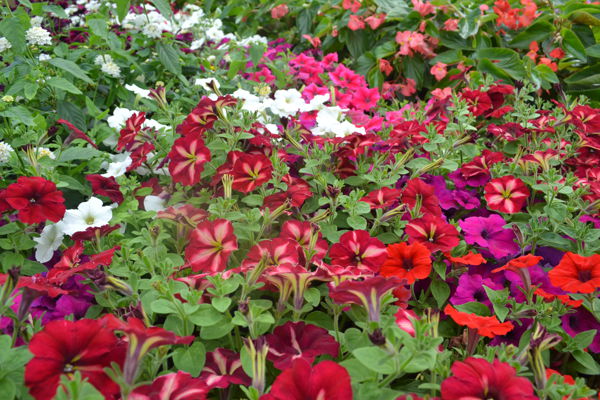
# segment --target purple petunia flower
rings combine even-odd
[[[486,286],[494,290],[501,290],[503,286],[488,278],[484,278],[478,274],[462,274],[459,279],[458,286],[453,296],[451,297],[450,302],[454,305],[458,305],[470,302],[478,302],[484,304],[489,307],[491,307],[491,303],[483,286]]]
[[[447,189],[444,177],[440,176],[427,176],[424,180],[434,187],[436,196],[439,200],[440,207],[445,210],[454,209],[465,209],[470,210],[480,206],[480,202],[476,195],[476,193],[472,191],[460,189],[452,190]]]
[[[589,351],[596,353],[600,353],[600,330],[600,324],[592,314],[581,306],[576,312],[564,315],[561,318],[563,328],[566,333],[573,337],[582,332],[595,329],[596,333],[592,342],[589,346]]]
[[[465,240],[468,244],[476,244],[482,247],[482,251],[489,251],[493,257],[498,258],[516,254],[519,250],[519,246],[513,241],[516,237],[512,230],[503,228],[506,222],[502,217],[496,214],[493,214],[488,217],[471,217],[458,222],[464,234]]]

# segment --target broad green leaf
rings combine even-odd
[[[3,16],[2,20],[0,23],[0,34],[6,38],[10,42],[12,46],[12,50],[18,53],[22,53],[26,50],[25,30],[19,19],[16,17],[9,17]]]
[[[54,77],[47,80],[46,83],[51,86],[55,88],[59,89],[75,94],[82,94],[82,92],[74,85],[69,81],[63,78],[58,77]]]
[[[587,61],[587,58],[585,48],[583,44],[579,38],[574,32],[564,27],[561,31],[562,41],[563,47],[566,51],[582,61]]]
[[[60,58],[53,58],[49,60],[49,63],[60,69],[61,69],[82,80],[90,84],[95,84],[89,77],[86,72],[79,67],[75,62],[68,60]]]
[[[541,21],[533,24],[528,27],[523,31],[516,35],[509,44],[512,47],[527,49],[532,41],[542,41],[546,39],[549,35],[553,33],[555,29],[553,24],[546,21]]]
[[[352,354],[367,368],[375,372],[383,374],[391,374],[395,372],[393,356],[382,349],[374,346],[367,347],[364,347],[352,350]]]
[[[28,126],[34,126],[33,116],[28,109],[29,108],[19,105],[17,106],[11,107],[2,112],[0,112],[0,116],[8,118],[11,123],[21,123]]]
[[[187,372],[196,378],[200,373],[205,363],[206,351],[204,345],[200,342],[195,342],[190,346],[180,347],[175,350],[173,354],[173,361],[177,369]]]
[[[122,22],[127,14],[129,9],[130,4],[130,0],[116,0],[117,8],[117,15],[120,22]]]
[[[179,52],[174,49],[172,45],[161,42],[157,44],[157,49],[160,61],[165,67],[168,71],[176,75],[181,74],[182,69],[179,58]]]

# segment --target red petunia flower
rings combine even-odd
[[[172,373],[161,376],[157,378],[150,384],[137,387],[133,392],[129,394],[127,400],[205,400],[210,388],[203,379],[198,378],[194,378],[188,373],[179,370],[177,373]]]
[[[454,226],[446,222],[441,218],[427,213],[424,217],[412,220],[405,228],[405,232],[408,236],[408,243],[420,243],[426,247],[432,252],[439,251],[445,252],[450,251],[459,244],[458,232]]]
[[[322,234],[308,221],[289,220],[283,223],[281,230],[280,238],[295,240],[300,245],[299,253],[300,263],[304,265],[310,256],[309,262],[315,259],[322,260],[326,254],[328,249],[328,245],[326,241],[322,239]]]
[[[494,179],[486,184],[484,188],[485,192],[485,198],[490,209],[506,213],[518,213],[522,208],[530,194],[530,193],[524,182],[520,179],[510,175]]]
[[[371,237],[367,231],[363,230],[355,230],[343,234],[340,238],[338,243],[332,245],[329,254],[332,264],[337,264],[345,267],[352,266],[368,272],[377,272],[387,257],[386,247],[379,239]]]
[[[393,189],[386,187],[370,192],[368,195],[360,199],[360,201],[368,203],[371,207],[373,209],[390,207],[392,205],[397,202],[402,192],[397,189]]]
[[[486,149],[482,151],[482,155],[476,157],[471,161],[465,164],[463,164],[459,170],[462,177],[465,181],[465,183],[471,186],[482,186],[490,179],[490,173],[489,169],[492,165],[502,161],[504,157],[503,153],[499,152],[493,152]]]
[[[124,198],[119,185],[114,177],[104,177],[98,174],[91,174],[86,176],[86,180],[90,182],[92,186],[92,190],[94,194],[100,195],[108,197],[112,201],[118,203],[122,203]]]
[[[417,279],[424,279],[428,277],[432,269],[431,252],[424,246],[417,242],[410,245],[406,243],[401,243],[388,245],[387,249],[388,257],[381,268],[380,273],[384,276],[395,276],[405,280],[410,284],[414,283]]]
[[[269,158],[261,154],[248,154],[242,153],[235,161],[233,164],[231,173],[234,178],[232,188],[243,193],[248,193],[267,182],[271,179],[272,175],[273,167]]]
[[[527,378],[516,376],[516,370],[509,364],[496,359],[492,364],[484,359],[470,357],[463,362],[457,361],[452,365],[451,370],[453,375],[443,381],[441,385],[441,400],[474,400],[478,399],[529,400],[537,400],[532,383]]]
[[[91,144],[95,149],[98,146],[92,141],[90,137],[85,134],[85,133],[76,127],[69,121],[62,119],[60,119],[56,122],[67,126],[71,132],[67,138],[62,144],[67,145],[76,139],[81,139]]]
[[[176,140],[168,155],[170,159],[169,170],[174,182],[178,182],[184,185],[189,186],[193,185],[199,182],[205,163],[211,160],[211,155],[210,151],[205,145],[201,137],[193,135],[188,135]]]
[[[126,121],[124,126],[121,130],[116,149],[119,151],[125,149],[129,151],[141,144],[143,141],[142,137],[144,132],[143,125],[146,119],[145,112],[133,113]]]
[[[536,256],[529,254],[528,255],[522,256],[511,260],[507,263],[501,267],[495,269],[490,272],[495,273],[502,271],[507,270],[514,272],[518,272],[519,269],[529,268],[529,267],[537,265],[544,257]]]
[[[197,105],[186,118],[177,128],[177,132],[184,136],[192,134],[195,135],[199,135],[212,128],[214,124],[218,119],[219,111],[222,107],[234,105],[236,104],[237,100],[229,95],[222,96],[213,101],[208,97],[204,96]]]
[[[281,238],[277,238],[270,240],[263,240],[251,248],[242,264],[242,270],[247,270],[258,266],[263,259],[266,266],[275,266],[285,264],[290,264],[294,265],[298,264],[298,254],[299,246],[297,242],[293,240]]]
[[[567,252],[562,258],[558,265],[549,271],[548,275],[551,283],[567,292],[574,293],[594,293],[600,286],[600,254],[596,254],[586,257],[573,253]]]
[[[58,190],[53,182],[40,177],[26,177],[22,176],[17,179],[17,182],[9,185],[3,193],[3,200],[13,208],[18,211],[18,219],[22,222],[28,224],[40,223],[49,220],[53,222],[57,222],[62,219],[65,213],[66,209],[62,192]]]
[[[414,209],[418,203],[423,214],[431,214],[440,217],[442,213],[439,203],[439,199],[435,195],[435,191],[434,187],[426,183],[420,179],[410,179],[408,182],[402,194],[402,202],[408,205],[412,209]]]
[[[240,355],[228,349],[218,348],[213,351],[207,353],[204,367],[199,378],[206,382],[210,387],[223,388],[227,388],[230,384],[250,386],[252,380],[247,376],[242,367]]]
[[[291,368],[284,371],[276,378],[272,386],[269,394],[261,396],[261,400],[304,400],[308,399],[349,400],[353,399],[352,389],[350,376],[345,368],[332,361],[323,361],[312,367],[305,359],[298,359],[293,364]]]
[[[61,375],[65,374],[69,375],[77,371],[103,394],[109,399],[121,392],[119,386],[109,378],[104,371],[113,361],[122,366],[125,353],[125,348],[123,343],[117,339],[112,330],[108,328],[106,322],[101,320],[82,319],[77,321],[61,320],[52,321],[45,325],[44,329],[34,335],[29,345],[29,349],[33,354],[33,358],[25,367],[25,383],[33,397],[37,400],[50,400],[55,396],[60,380]]]
[[[460,312],[450,305],[449,304],[443,309],[444,313],[451,317],[458,325],[465,326],[471,329],[477,330],[477,334],[491,338],[492,338],[498,335],[504,335],[514,329],[514,325],[510,322],[506,322],[500,323],[496,316],[485,317],[470,313]]]
[[[479,116],[483,114],[492,108],[492,103],[491,99],[487,93],[478,90],[464,89],[461,93],[461,98],[467,102],[469,106],[469,111],[475,116]]]
[[[313,325],[302,322],[293,322],[289,321],[283,325],[276,327],[272,334],[267,335],[266,339],[269,346],[269,350],[267,358],[274,363],[275,368],[282,370],[292,367],[293,360],[302,359],[312,364],[317,356],[327,354],[334,358],[338,356],[339,345],[326,329]]]
[[[223,271],[227,266],[227,262],[230,254],[238,248],[237,242],[232,223],[224,219],[219,219],[212,221],[206,221],[199,223],[190,235],[190,240],[185,253],[187,262],[191,267],[193,271],[214,272]]]

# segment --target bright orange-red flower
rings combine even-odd
[[[568,251],[562,258],[559,264],[548,273],[551,284],[571,293],[593,293],[596,289],[600,288],[600,253],[587,257],[582,256]]]
[[[380,274],[387,277],[395,276],[405,280],[410,284],[414,283],[417,279],[424,279],[428,277],[432,269],[431,252],[423,245],[417,242],[410,245],[404,243],[392,244],[387,247],[387,251],[388,257],[381,268]]]
[[[527,268],[535,265],[539,263],[539,262],[544,257],[537,256],[531,255],[533,254],[529,254],[524,256],[518,257],[510,261],[501,267],[497,268],[491,271],[494,273],[506,270],[515,271],[519,269]]]
[[[451,317],[458,325],[465,326],[472,329],[476,329],[479,335],[492,338],[498,335],[504,335],[513,330],[515,326],[510,322],[506,322],[500,323],[498,319],[494,316],[486,317],[464,312],[460,312],[450,305],[449,304],[444,308],[444,313]]]
[[[445,253],[446,258],[453,263],[458,264],[467,265],[471,265],[475,266],[487,263],[487,260],[480,254],[470,251],[466,255],[459,257],[452,257],[449,253]]]

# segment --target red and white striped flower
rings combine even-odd
[[[230,221],[223,219],[218,219],[213,221],[206,221],[199,223],[195,229],[190,233],[190,240],[185,253],[187,262],[194,272],[202,271],[209,272],[217,272],[222,271],[226,268],[228,259],[231,253],[238,248],[237,242],[233,226]]]
[[[344,266],[352,266],[362,270],[374,273],[378,271],[387,258],[387,253],[386,246],[378,239],[370,236],[368,232],[364,230],[356,230],[347,232],[340,237],[339,243],[332,245],[329,254],[331,259],[331,263]]]
[[[187,135],[176,140],[168,156],[170,159],[169,170],[174,182],[178,182],[188,186],[194,185],[200,181],[201,173],[206,162],[210,161],[211,157],[211,153],[205,145],[203,140],[199,136]]]
[[[265,156],[261,154],[241,154],[233,164],[232,173],[234,180],[232,186],[233,189],[244,193],[248,193],[270,180],[272,176],[273,167],[271,161]]]
[[[529,196],[530,192],[524,182],[520,179],[510,175],[494,179],[485,185],[485,198],[490,209],[510,214],[519,212],[522,209],[525,202]]]

